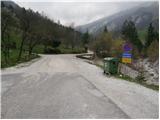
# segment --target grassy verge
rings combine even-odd
[[[27,62],[33,59],[40,57],[40,56],[36,54],[33,54],[29,57],[31,58],[29,58],[27,53],[23,53],[22,56],[21,60],[19,61],[17,61],[18,53],[18,51],[17,50],[13,50],[11,51],[10,52],[10,56],[8,60],[8,63],[6,64],[3,53],[1,55],[1,68],[5,68],[9,67],[14,66],[20,63]]]
[[[114,77],[122,79],[122,80],[126,80],[127,81],[136,83],[148,88],[158,91],[159,91],[159,86],[158,85],[148,84],[144,81],[140,81],[136,79],[133,79],[128,76],[124,75],[119,75],[121,74],[117,75],[119,74],[115,75],[113,75]]]
[[[17,64],[29,61],[38,57],[41,57],[36,54],[32,54],[29,59],[28,54],[28,52],[23,52],[21,58],[21,60],[19,61],[17,61],[18,56],[19,52],[20,51],[16,49],[12,49],[11,51],[10,49],[10,55],[7,63],[5,62],[5,58],[3,53],[1,53],[1,68],[5,68],[17,65]],[[86,51],[82,48],[73,48],[75,49],[60,47],[55,49],[51,48],[54,51],[50,51],[52,52],[47,54],[74,54],[83,53]],[[43,45],[39,45],[35,47],[33,51],[33,53],[45,54],[44,53],[44,47]]]
[[[126,80],[127,81],[136,83],[148,88],[152,89],[153,90],[159,91],[159,86],[158,85],[148,84],[144,81],[140,81],[136,79],[132,79],[131,77],[124,75],[116,74],[118,75],[111,75],[114,76],[116,78],[118,78],[122,80]],[[104,69],[104,67],[102,65],[96,64],[94,64],[102,69]]]

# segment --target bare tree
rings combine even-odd
[[[28,14],[29,14],[25,9],[24,7],[21,13],[19,19],[20,17],[20,24],[22,32],[22,40],[21,40],[19,53],[17,61],[19,61],[21,58],[23,48],[24,44],[25,41],[27,37],[27,33],[29,32],[30,26],[30,18]]]
[[[34,48],[35,48],[36,44],[37,46],[39,42],[40,44],[41,36],[41,35],[35,33],[31,33],[30,35],[29,33],[27,40],[28,50],[28,54],[29,58],[30,58]]]
[[[9,55],[10,57],[9,53],[12,42],[10,40],[10,34],[12,27],[15,27],[16,25],[16,19],[13,13],[9,10],[5,8],[2,8],[1,17],[2,15],[2,21],[1,23],[2,27],[1,25],[2,35],[2,51],[4,55],[6,64],[8,63]]]

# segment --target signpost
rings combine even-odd
[[[132,62],[131,57],[132,59],[132,54],[129,52],[133,49],[132,48],[131,44],[127,43],[123,46],[124,53],[122,55],[122,62],[125,63],[131,63]]]
[[[132,50],[132,48],[131,44],[127,43],[123,46],[124,51],[127,51],[125,52],[130,51]]]

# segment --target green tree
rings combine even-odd
[[[25,10],[27,9],[23,8],[20,13],[19,15],[20,23],[20,27],[22,31],[22,37],[20,45],[18,59],[17,60],[18,62],[21,58],[22,52],[24,45],[24,43],[27,38],[27,31],[28,33],[30,28],[30,24],[31,18],[30,20],[29,13]]]
[[[56,48],[60,46],[61,42],[62,41],[54,39],[52,45],[55,49]]]
[[[111,55],[111,51],[113,43],[112,36],[110,33],[103,33],[92,43],[91,48],[94,52],[96,56],[100,57],[104,57],[109,56]]]
[[[87,32],[83,34],[82,38],[83,42],[83,46],[84,46],[86,53],[88,49],[88,45],[90,36],[88,32],[88,29]]]
[[[128,21],[126,20],[123,25],[122,28],[122,33],[124,36],[124,38],[131,42],[131,43],[137,47],[139,52],[142,50],[143,46],[139,38],[138,37],[137,29],[136,28],[134,22],[130,21]]]
[[[123,39],[119,38],[114,40],[113,41],[111,53],[113,57],[118,57],[119,59],[122,55],[123,51],[123,46],[125,42]]]
[[[39,43],[41,39],[41,35],[40,35],[37,33],[29,33],[31,34],[27,34],[26,46],[27,44],[28,46],[28,57],[30,58],[33,51],[33,50],[38,43],[39,45]]]
[[[108,32],[107,26],[104,27],[104,32]]]
[[[2,2],[1,0],[1,8],[5,7],[3,0]]]
[[[13,28],[17,26],[17,20],[14,14],[9,10],[4,7],[2,8],[1,17],[2,17],[1,26],[2,42],[1,41],[2,45],[2,51],[4,55],[6,64],[8,63],[9,55],[10,57],[10,52],[9,52],[11,47],[13,46],[13,42],[11,40],[11,33],[13,29]]]
[[[157,60],[159,57],[159,45],[158,41],[153,41],[150,45],[147,50],[147,54],[150,60],[153,61]]]
[[[157,31],[155,31],[153,25],[152,27],[152,23],[151,22],[148,28],[147,38],[146,41],[145,46],[146,48],[149,47],[154,40],[158,40],[159,38],[158,37],[159,35]]]
[[[61,46],[66,46],[74,48],[75,47],[79,47],[79,48],[83,47],[82,33],[78,32],[73,29],[73,25],[72,23],[72,28],[63,26],[60,22],[58,22],[59,24],[50,19],[45,15],[44,14],[40,14],[37,12],[32,11],[31,9],[27,9],[19,7],[18,8],[13,6],[14,5],[8,5],[7,1],[2,1],[1,4],[1,20],[2,18],[1,25],[1,36],[2,40],[1,42],[2,54],[6,54],[1,56],[5,58],[7,62],[7,59],[11,61],[8,62],[16,62],[25,59],[20,59],[23,58],[27,58],[31,55],[32,51],[37,52],[42,52],[43,47],[44,45],[44,51],[49,47],[53,47],[54,39],[59,40],[61,41],[63,45]],[[10,55],[10,59],[6,58],[9,56],[9,53],[13,55]],[[29,54],[25,54],[26,50]],[[12,50],[11,49],[17,49],[15,50],[10,51]],[[33,48],[38,47],[35,49]],[[5,62],[5,60],[2,61]]]

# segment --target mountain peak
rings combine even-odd
[[[86,32],[86,30],[90,31],[88,32],[95,35],[101,33],[99,32],[103,31],[104,27],[107,26],[108,30],[111,31],[120,31],[123,24],[125,20],[130,20],[134,22],[135,22],[137,28],[139,29],[143,29],[151,23],[151,22],[154,23],[158,20],[159,20],[159,12],[158,14],[159,4],[156,2],[145,2],[145,4],[140,4],[140,5],[124,11],[121,11],[110,16],[102,18],[91,23],[85,25],[79,26],[76,29],[82,32]],[[158,29],[156,25],[155,24],[156,29]]]

